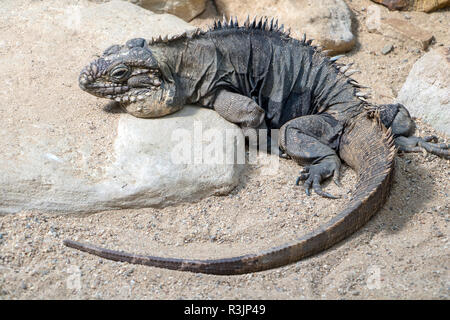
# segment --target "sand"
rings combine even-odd
[[[349,168],[343,167],[341,189],[331,183],[325,183],[326,191],[343,196],[338,200],[323,199],[316,195],[306,196],[302,188],[293,185],[301,168],[292,161],[281,159],[277,175],[264,175],[264,166],[248,165],[238,187],[228,195],[210,197],[195,203],[187,203],[160,209],[151,208],[131,210],[107,211],[90,215],[60,215],[29,211],[0,217],[0,299],[449,299],[449,187],[450,163],[433,155],[403,154],[396,157],[394,182],[389,200],[371,221],[352,236],[322,253],[287,266],[258,273],[235,276],[215,276],[173,271],[109,261],[64,247],[61,240],[67,238],[99,244],[110,248],[145,254],[192,258],[226,257],[256,252],[288,242],[312,230],[332,217],[343,208],[355,183],[355,173]],[[354,11],[358,40],[357,46],[342,61],[351,62],[364,72],[353,76],[361,83],[371,87],[372,101],[387,103],[395,98],[413,64],[425,52],[397,44],[391,54],[381,55],[382,47],[393,42],[380,35],[368,33],[364,25],[364,8],[373,3],[367,0],[347,2]],[[102,100],[85,96],[77,87],[69,85],[66,89],[74,109],[61,116],[76,139],[81,139],[87,130],[103,131],[105,137],[94,147],[103,152],[113,142],[115,124],[120,114],[103,112],[101,106],[108,104]],[[436,39],[432,47],[450,43],[448,10],[430,14],[407,12],[411,22],[433,33]],[[448,143],[448,139],[417,118],[419,136],[435,134]],[[192,24],[202,26],[209,22],[214,13],[212,7]],[[36,97],[32,87],[23,90],[24,99],[33,105]],[[51,119],[50,111],[42,107],[39,117]],[[95,102],[98,108],[90,111],[86,110],[86,101]],[[68,121],[75,111],[79,124]],[[44,99],[57,99],[57,94],[46,94]],[[24,66],[25,73],[40,72]],[[34,122],[35,114],[24,120]],[[37,99],[44,100],[43,93],[37,95]],[[12,124],[22,119],[12,118]],[[393,12],[392,16],[405,14]]]

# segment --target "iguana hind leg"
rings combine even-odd
[[[280,135],[279,144],[281,149],[292,158],[305,167],[296,181],[297,186],[300,181],[304,181],[305,192],[309,196],[311,188],[319,195],[329,198],[339,198],[322,190],[321,184],[324,180],[333,176],[334,181],[339,187],[339,173],[341,162],[335,150],[338,146],[340,136],[342,132],[342,125],[329,115],[321,114],[323,115],[313,115],[296,118],[283,125],[280,131]]]
[[[386,127],[390,127],[394,136],[395,144],[400,151],[405,152],[428,152],[446,159],[450,159],[450,145],[443,143],[437,143],[438,139],[436,136],[420,137],[414,136],[415,124],[406,108],[400,104],[389,104],[380,106],[380,116],[383,123]]]

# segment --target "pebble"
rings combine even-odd
[[[57,231],[55,227],[51,226],[49,232],[49,233],[55,237],[58,237]]]
[[[391,52],[394,48],[392,44],[387,44],[389,45],[385,45],[382,49],[381,52],[384,56],[385,55]]]
[[[437,231],[435,234],[435,236],[439,238],[444,236],[444,235],[441,231]]]

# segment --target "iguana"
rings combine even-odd
[[[175,36],[148,40],[138,38],[130,40],[124,45],[112,45],[97,59],[84,68],[79,77],[80,88],[96,96],[115,100],[128,112],[137,117],[159,117],[176,112],[186,104],[196,104],[214,110],[227,120],[244,128],[258,128],[279,129],[279,147],[284,154],[305,167],[295,183],[303,181],[306,192],[309,196],[312,188],[320,197],[337,198],[321,189],[321,183],[332,176],[337,185],[342,160],[357,172],[358,178],[353,196],[344,210],[319,228],[291,243],[259,253],[221,259],[207,260],[180,259],[145,256],[110,250],[65,239],[64,244],[108,259],[184,271],[226,275],[232,275],[260,271],[287,265],[328,248],[355,232],[363,225],[383,206],[390,191],[396,147],[405,152],[425,151],[449,159],[449,145],[436,142],[436,137],[421,138],[413,136],[415,125],[406,108],[400,104],[374,105],[366,101],[358,83],[349,76],[355,71],[336,62],[336,57],[329,57],[304,37],[299,40],[292,38],[276,20],[261,19],[247,20],[241,27],[236,20],[218,21],[206,31],[199,30]]]

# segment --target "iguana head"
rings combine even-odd
[[[80,88],[96,96],[115,100],[129,113],[137,117],[160,117],[174,112],[181,109],[182,105],[175,103],[175,84],[171,73],[165,64],[157,59],[155,55],[148,46],[144,39],[138,38],[127,41],[125,45],[114,45],[105,50],[102,56],[92,62],[81,71],[79,78]]]

